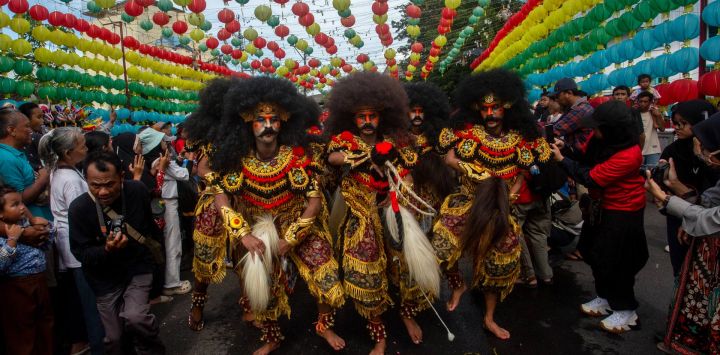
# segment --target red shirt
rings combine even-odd
[[[602,195],[602,208],[610,210],[625,211],[636,211],[645,207],[646,199],[644,185],[645,181],[639,172],[643,159],[641,150],[638,144],[616,153],[607,160],[593,167],[590,172],[590,176],[596,184],[602,187],[602,190],[591,191],[591,195],[597,196]]]

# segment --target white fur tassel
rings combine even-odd
[[[271,276],[273,269],[273,260],[278,251],[279,235],[275,226],[273,216],[266,214],[257,218],[257,223],[253,226],[252,231],[253,235],[260,239],[265,244],[265,251],[261,258],[248,252],[243,259],[243,276],[244,288],[253,312],[261,312],[267,309],[270,300],[271,290]]]
[[[440,269],[436,260],[436,256],[431,244],[415,218],[405,207],[400,206],[400,212],[402,219],[404,236],[403,247],[403,254],[409,270],[409,275],[418,285],[424,291],[434,296],[438,296],[440,289]],[[397,223],[394,212],[388,207],[386,210],[386,223],[390,234],[397,241],[399,241],[399,233]]]

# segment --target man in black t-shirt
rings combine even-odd
[[[88,157],[85,164],[85,173],[89,191],[73,201],[69,209],[69,224],[71,251],[81,263],[87,280],[97,297],[97,305],[106,333],[106,354],[122,354],[121,341],[125,329],[133,333],[137,354],[163,354],[165,350],[158,336],[160,327],[155,317],[150,311],[148,300],[153,278],[154,260],[148,247],[136,241],[126,227],[121,230],[114,228],[118,219],[147,238],[154,238],[161,234],[152,220],[149,195],[142,183],[134,181],[124,181],[120,160],[115,154],[107,152],[96,152]],[[108,206],[121,217],[114,220],[102,210]]]

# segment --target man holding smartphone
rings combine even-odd
[[[97,298],[97,305],[106,335],[106,354],[123,354],[122,339],[125,330],[132,331],[137,354],[164,354],[165,350],[158,336],[160,328],[155,317],[150,311],[148,300],[153,277],[154,260],[150,249],[138,240],[157,237],[160,233],[152,219],[149,194],[141,182],[123,180],[123,172],[119,158],[111,152],[97,152],[88,156],[85,163],[85,173],[89,191],[75,199],[69,209],[69,223],[71,251],[82,264],[85,275]]]

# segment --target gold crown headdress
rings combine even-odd
[[[245,122],[250,122],[254,121],[257,117],[267,115],[275,115],[282,121],[287,121],[290,116],[288,112],[277,105],[273,103],[261,102],[255,108],[241,113],[240,115]]]

